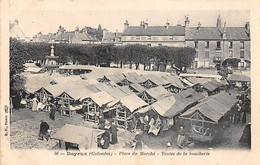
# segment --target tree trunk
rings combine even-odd
[[[120,63],[120,67],[122,70],[123,65],[122,60]]]
[[[156,67],[157,65],[156,71],[159,71],[160,63],[157,63]]]
[[[166,70],[167,64],[164,64],[164,72],[166,72]]]
[[[132,69],[132,62],[130,60],[130,69]]]
[[[136,63],[136,70],[140,69],[139,68],[139,63]]]
[[[146,69],[146,63],[144,63],[144,72]]]

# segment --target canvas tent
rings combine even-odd
[[[78,146],[79,150],[95,149],[98,148],[97,140],[98,136],[99,136],[104,133],[104,130],[93,129],[91,128],[73,125],[69,124],[66,124],[52,136],[51,135],[51,139],[58,140],[59,140],[59,147],[61,147],[61,143],[62,141],[65,142],[75,144]]]
[[[179,93],[177,94],[186,100],[192,105],[193,104],[195,104],[200,101],[204,99],[206,97],[202,95],[191,88],[187,88],[186,90],[183,90]]]
[[[73,105],[75,101],[76,101],[82,98],[89,96],[93,92],[84,87],[85,88],[75,88],[69,89],[61,93],[58,97],[61,101],[62,107],[62,115],[65,115],[71,117],[76,113],[76,110],[79,110],[83,107],[80,105]]]
[[[115,122],[118,127],[123,127],[121,128],[127,129],[127,121],[131,114],[139,109],[145,107],[143,106],[147,106],[147,102],[146,104],[144,101],[134,94],[128,96],[126,96],[116,100],[108,104],[109,107],[111,107],[110,110],[115,110],[116,113]]]
[[[189,102],[184,99],[177,94],[174,94],[174,95],[164,98],[148,106],[141,109],[136,112],[137,113],[141,114],[141,116],[148,116],[149,120],[150,129],[149,129],[148,133],[151,132],[156,135],[157,135],[161,128],[163,130],[168,130],[173,124],[174,126],[175,117],[177,116],[184,111],[185,111],[189,104]],[[160,124],[157,123],[162,123]]]
[[[129,87],[134,93],[140,93],[146,90],[146,89],[139,84],[137,83],[132,83],[134,84],[130,84]]]
[[[219,94],[212,96],[209,97],[205,100],[183,113],[179,118],[189,121],[191,129],[191,136],[197,140],[201,140],[200,137],[203,140],[207,139],[211,140],[213,138],[210,133],[210,131],[209,131],[212,126],[212,124],[219,124],[221,118],[225,116],[230,110],[236,101],[237,100],[228,94],[229,93],[224,92],[219,93]]]
[[[47,85],[42,87],[36,91],[35,90],[35,95],[39,97],[41,99],[38,101],[42,102],[43,99],[49,97],[57,98],[55,97],[57,97],[63,92],[67,89],[70,88],[74,88],[72,87],[76,88],[76,85],[74,84],[67,83],[63,83],[61,84],[51,85]]]
[[[146,80],[143,76],[139,75],[135,72],[127,72],[129,73],[124,73],[124,74],[126,81],[128,81],[129,84],[136,83],[141,83],[145,81]]]
[[[252,79],[248,76],[240,74],[232,74],[228,76],[228,81],[241,82],[250,82],[251,80]]]
[[[81,101],[86,103],[87,107],[87,114],[86,119],[89,121],[97,122],[98,120],[99,113],[103,110],[102,107],[116,99],[107,93],[108,92],[103,91],[101,92],[100,92],[89,94],[89,96],[80,99]]]
[[[34,92],[42,87],[48,86],[52,80],[49,75],[45,74],[41,74],[33,75],[30,74],[25,76],[26,80],[25,87],[27,92],[30,93],[34,93]]]
[[[140,83],[138,83],[144,87],[144,88],[148,89],[162,85],[166,85],[170,84],[170,82],[160,77],[154,76],[156,75],[148,74],[147,75],[143,75],[143,76],[145,79],[145,81]]]
[[[158,100],[159,100],[170,95],[172,95],[172,93],[168,92],[164,87],[160,86],[157,87],[148,89],[140,93],[138,96],[143,100],[150,105],[151,104],[157,101]]]
[[[115,98],[118,98],[123,97],[128,95],[128,93],[120,89],[117,85],[113,86],[110,86],[104,83],[97,83],[99,84],[95,84],[95,87],[101,91],[105,91],[109,94]]]
[[[183,111],[185,110],[185,109],[189,104],[189,102],[185,100],[185,99],[181,97],[177,94],[178,95],[173,95],[162,99],[149,106],[139,110],[138,113],[145,113],[149,111],[150,110],[152,110],[156,112],[161,116],[164,117],[171,118],[177,115]]]
[[[187,88],[185,87],[184,86],[178,77],[173,75],[165,75],[167,76],[162,76],[162,78],[171,83],[168,83],[170,84],[164,85],[163,84],[164,88],[173,93],[177,93],[181,91],[180,90]]]
[[[116,83],[120,82],[120,79],[114,75],[104,75],[100,80],[99,78],[99,82],[103,83],[107,83],[112,82]]]
[[[25,72],[36,73],[38,73],[43,69],[39,67],[29,67],[25,69]]]
[[[208,95],[211,95],[217,92],[220,88],[221,86],[222,88],[223,84],[214,80],[210,80],[212,81],[208,81],[201,84],[203,87],[208,93]]]

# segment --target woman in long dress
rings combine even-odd
[[[38,101],[36,97],[34,97],[33,100],[32,111],[37,111],[37,109]]]
[[[110,126],[109,130],[112,135],[110,143],[112,144],[116,144],[118,141],[117,137],[117,133],[118,129],[116,127],[115,123],[112,123],[111,128]]]
[[[50,111],[50,119],[55,120],[55,113],[57,109],[56,105],[52,103]]]

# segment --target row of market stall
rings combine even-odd
[[[134,72],[109,75],[104,75],[97,79],[83,79],[79,76],[74,76],[64,77],[58,74],[39,76],[35,75],[27,79],[26,87],[29,93],[35,94],[41,102],[45,103],[49,98],[53,98],[57,100],[61,106],[62,114],[72,117],[76,112],[86,105],[86,119],[89,121],[98,122],[98,116],[102,114],[107,118],[113,119],[118,126],[127,129],[131,120],[134,116],[140,118],[143,123],[146,122],[150,127],[148,131],[157,135],[160,130],[167,130],[175,123],[177,117],[188,120],[186,114],[191,114],[191,110],[195,113],[194,107],[201,105],[207,104],[209,98],[225,96],[231,102],[227,105],[234,104],[235,99],[229,99],[229,95],[223,91],[228,83],[215,78],[179,77],[175,75],[165,75],[161,76],[153,75],[140,75]],[[218,110],[221,106],[215,107],[210,106],[213,110],[209,108],[202,110],[201,114],[210,119],[212,124],[218,124],[214,118],[214,113],[217,109],[221,115],[225,115],[222,109]],[[225,105],[225,99],[223,102],[219,101],[220,103]],[[192,116],[189,120],[194,121]],[[201,122],[205,124],[210,122]],[[207,114],[213,113],[212,116]]]

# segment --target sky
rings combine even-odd
[[[137,8],[130,5],[132,4],[125,4],[123,8],[119,7],[118,3],[108,3],[108,1],[95,0],[89,1],[75,0],[9,0],[9,20],[13,21],[13,20],[18,19],[20,27],[27,37],[31,37],[39,32],[44,34],[57,32],[59,25],[61,25],[68,31],[73,31],[78,25],[80,29],[86,26],[97,28],[100,23],[103,29],[104,28],[112,32],[118,31],[122,33],[125,20],[128,20],[130,26],[138,26],[141,21],[148,20],[148,24],[152,26],[164,26],[167,20],[171,25],[175,25],[179,24],[184,25],[185,16],[188,15],[190,22],[190,26],[197,26],[199,21],[202,26],[216,26],[216,22],[218,15],[221,15],[222,23],[226,22],[226,26],[231,27],[243,27],[247,21],[250,21],[250,12],[246,10],[177,10],[170,8],[154,8],[143,8],[141,3]],[[91,1],[93,3],[85,3]]]

